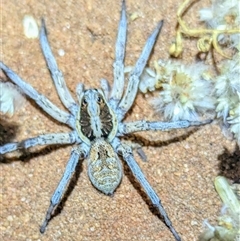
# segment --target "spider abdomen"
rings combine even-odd
[[[94,186],[99,190],[105,194],[108,195],[112,194],[117,187],[121,181],[122,177],[122,167],[121,162],[110,144],[103,139],[99,138],[94,141],[91,148],[88,160],[88,174],[91,181]]]

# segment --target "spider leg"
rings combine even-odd
[[[139,121],[124,123],[119,123],[119,136],[120,136],[135,132],[142,131],[156,130],[167,131],[173,129],[178,129],[187,128],[191,126],[196,126],[208,124],[212,122],[212,120],[198,121],[191,121],[183,120],[185,121],[165,122],[156,122],[158,121],[151,122],[143,120]]]
[[[50,220],[54,210],[60,202],[61,199],[64,194],[65,189],[75,170],[77,165],[80,158],[85,158],[89,152],[89,148],[86,144],[82,143],[81,145],[72,149],[71,155],[66,167],[63,175],[57,187],[52,196],[50,201],[50,205],[48,209],[44,220],[43,223],[40,228],[40,232],[44,234],[47,225]]]
[[[43,95],[39,93],[29,84],[24,81],[13,71],[7,66],[4,63],[0,62],[0,69],[2,69],[11,81],[19,87],[23,93],[27,95],[27,96],[35,101],[38,106],[39,106],[54,119],[60,122],[68,125],[72,128],[74,128],[75,124],[74,117],[68,113],[60,109],[55,105],[47,98]]]
[[[103,78],[100,80],[101,86],[101,88],[103,91],[106,99],[109,100],[109,96],[110,90],[111,89],[107,80]]]
[[[54,57],[49,44],[47,37],[47,33],[45,23],[43,19],[42,20],[42,24],[40,32],[40,43],[42,51],[48,67],[49,69],[54,83],[58,94],[62,102],[67,109],[73,114],[75,114],[77,109],[78,108],[76,103],[70,93],[68,87],[67,87],[62,73],[58,68],[57,63]]]
[[[161,215],[164,219],[166,225],[170,230],[177,241],[181,241],[180,237],[172,225],[172,224],[163,206],[162,206],[160,198],[158,196],[145,177],[142,171],[135,160],[131,149],[129,146],[120,143],[120,142],[116,137],[114,141],[113,140],[113,145],[117,151],[123,158],[136,178],[144,189],[147,195],[150,199],[152,203],[158,210]]]
[[[122,120],[127,111],[130,109],[135,99],[138,89],[138,87],[140,79],[139,79],[146,65],[146,63],[149,57],[155,43],[158,35],[161,29],[163,24],[163,20],[161,21],[160,21],[155,29],[148,39],[138,60],[137,60],[136,64],[134,68],[130,73],[129,78],[129,80],[126,91],[123,97],[120,102],[119,107],[121,113],[120,116],[120,120]]]
[[[79,142],[76,138],[77,135],[74,130],[73,132],[67,133],[52,133],[48,134],[40,135],[36,137],[27,139],[23,141],[19,142],[9,143],[2,146],[0,146],[0,154],[4,154],[7,153],[12,152],[19,149],[25,149],[39,145],[45,145],[64,144],[72,144],[76,142],[77,141]]]
[[[141,145],[135,141],[130,139],[131,140],[127,140],[123,139],[120,141],[126,145],[130,146],[134,151],[135,149],[137,153],[142,160],[142,161],[146,162],[147,161],[147,157],[145,153],[142,148],[142,145]]]
[[[80,99],[81,97],[82,92],[83,94],[84,89],[84,85],[81,83],[79,83],[76,88],[76,90],[77,98]]]
[[[115,50],[115,61],[113,66],[114,68],[113,74],[114,76],[114,81],[111,93],[109,102],[111,107],[115,110],[122,96],[124,89],[124,62],[125,50],[126,42],[127,30],[127,26],[126,9],[125,0],[122,1],[122,6],[120,22],[119,23],[118,32]]]

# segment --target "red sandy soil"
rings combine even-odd
[[[167,227],[149,207],[149,201],[126,167],[124,176],[121,184],[112,197],[105,196],[92,187],[87,175],[86,161],[83,162],[78,179],[63,206],[61,212],[50,221],[45,234],[40,234],[39,229],[49,205],[49,200],[59,181],[70,154],[71,146],[60,148],[33,148],[25,162],[18,161],[19,153],[13,154],[9,162],[0,164],[1,177],[0,218],[1,241],[49,241],[56,240],[61,241],[80,240],[103,241],[152,240],[170,241],[174,239]],[[63,72],[69,88],[74,95],[77,83],[82,82],[87,87],[99,87],[99,78],[107,78],[112,84],[112,66],[114,59],[114,48],[121,5],[121,1],[99,0],[59,1],[37,1],[33,0],[17,1],[9,1],[3,0],[1,6],[1,42],[1,59],[24,79],[58,106],[62,106],[55,90],[41,52],[38,39],[28,39],[24,36],[22,21],[26,14],[34,16],[40,27],[40,19],[44,17],[49,35],[50,43],[60,68]],[[160,145],[156,147],[147,146],[143,148],[148,157],[148,162],[142,162],[136,154],[136,158],[147,178],[160,197],[175,228],[181,236],[183,241],[195,241],[203,228],[203,220],[207,219],[214,223],[221,206],[221,201],[214,189],[213,180],[221,172],[221,168],[235,150],[236,142],[226,140],[216,122],[202,127],[179,131],[139,133],[146,139],[160,141]],[[126,52],[126,65],[134,65],[147,38],[160,19],[165,20],[163,29],[149,62],[151,66],[154,60],[169,58],[168,49],[174,37],[176,22],[176,11],[181,1],[136,0],[127,0],[127,17],[136,12],[140,17],[128,23],[128,42]],[[56,123],[31,102],[27,101],[24,107],[11,118],[1,116],[1,142],[18,141],[44,133],[70,131],[67,127]],[[147,116],[150,121],[157,118],[149,104],[150,94],[146,96],[139,94],[132,111],[126,119],[137,120]],[[186,47],[182,57],[184,63],[194,63],[197,52],[196,41],[187,38],[184,43]],[[204,0],[196,4],[189,10],[186,19],[193,27],[198,25],[197,11],[204,6],[209,6],[209,1]],[[66,52],[63,57],[57,53],[61,48]]]

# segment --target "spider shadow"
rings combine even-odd
[[[47,155],[50,153],[59,149],[65,148],[69,145],[52,145],[40,148],[39,149],[35,151],[31,151],[27,149],[19,149],[17,152],[19,153],[15,155],[10,157],[2,156],[0,156],[0,164],[8,164],[14,162],[21,161],[19,162],[25,163],[29,162],[32,158],[35,158],[41,156]]]
[[[17,124],[8,122],[2,118],[0,120],[0,146],[10,142],[16,137],[16,133],[17,133],[19,128]],[[6,160],[3,155],[0,155],[0,163],[5,163],[10,162]]]
[[[184,134],[180,136],[175,137],[169,140],[163,141],[159,140],[153,141],[146,138],[138,134],[133,134],[129,135],[130,139],[131,139],[135,142],[139,143],[140,145],[147,146],[162,147],[167,146],[170,144],[176,143],[180,141],[186,140],[189,136],[198,131],[198,130],[199,129],[195,128],[191,130],[189,130]],[[136,179],[125,161],[123,161],[124,174],[126,175],[133,186],[137,191],[140,196],[141,196],[143,200],[148,206],[153,215],[156,215],[166,226],[166,224],[163,218],[156,208],[152,203],[150,199],[147,195],[143,189],[141,185]]]
[[[70,145],[55,145],[51,146],[47,146],[37,150],[33,152],[28,150],[29,149],[18,150],[19,153],[20,151],[20,155],[16,155],[12,157],[0,157],[0,164],[8,164],[12,162],[20,161],[24,163],[28,162],[33,158],[40,156],[48,155],[50,153],[59,149],[65,148]],[[82,160],[80,159],[78,163],[74,173],[71,178],[69,184],[68,184],[59,204],[57,206],[53,212],[49,221],[55,217],[59,214],[60,214],[68,198],[71,194],[79,178],[80,174],[82,171]]]
[[[187,138],[199,130],[198,128],[193,128],[195,129],[189,130],[185,133],[179,136],[174,137],[170,139],[164,141],[160,140],[150,140],[140,134],[130,134],[126,136],[128,137],[124,137],[121,139],[130,139],[134,144],[134,142],[139,144],[139,145],[144,147],[148,146],[155,147],[162,147],[182,141],[186,140]]]
[[[52,152],[69,146],[71,145],[51,145],[36,149],[33,152],[30,147],[30,149],[18,149],[16,153],[17,154],[15,154],[11,156],[7,156],[1,155],[0,158],[0,164],[10,164],[10,163],[19,161],[23,163],[28,163],[33,158],[35,158],[41,156],[47,155]],[[51,219],[60,214],[63,208],[65,203],[76,185],[77,182],[79,177],[82,170],[82,163],[81,159],[80,159],[73,175],[66,189],[60,202],[56,208],[51,216]],[[14,124],[10,124],[6,121],[2,119],[0,121],[0,145],[11,142],[15,137],[18,130],[18,125]]]
[[[18,125],[14,123],[9,123],[2,118],[0,120],[0,145],[11,142],[12,139],[14,139],[18,130]]]
[[[13,155],[9,156],[0,155],[0,164],[10,164],[10,163],[19,161],[23,163],[28,163],[33,158],[35,158],[41,156],[47,155],[50,153],[59,149],[65,148],[70,145],[50,145],[38,149],[34,151],[32,151],[30,147],[30,149],[19,149]],[[56,208],[51,216],[51,219],[60,214],[62,209],[63,209],[64,205],[74,188],[76,184],[82,170],[80,163],[81,162],[80,160],[73,175],[66,189],[60,202]],[[16,136],[19,128],[17,124],[13,123],[9,123],[2,118],[0,120],[0,145],[4,145],[4,144],[12,142],[12,141]],[[40,109],[41,112],[45,115],[49,117],[45,112],[41,110],[35,102],[28,98],[30,102],[36,109]],[[56,124],[60,124],[52,118],[51,118]]]
[[[124,173],[127,177],[140,196],[141,196],[143,200],[148,206],[148,207],[152,213],[160,218],[163,222],[164,224],[164,220],[158,212],[158,210],[154,207],[149,198],[143,189],[141,185],[135,178],[133,174],[128,166],[126,162],[123,161],[123,167]]]
[[[7,164],[14,162],[20,161],[24,163],[25,163],[29,162],[32,158],[46,155],[61,148],[68,146],[69,145],[51,145],[45,147],[39,148],[35,151],[31,151],[28,149],[18,149],[13,155],[9,156],[0,155],[0,163]],[[3,119],[1,117],[0,122],[0,145],[4,145],[4,144],[12,142],[12,141],[16,136],[17,131],[18,133],[18,125],[14,123],[9,123]]]
[[[238,145],[236,144],[234,152],[231,153],[227,148],[224,148],[224,152],[218,156],[219,164],[219,175],[226,177],[228,179],[232,180],[237,183],[240,183],[240,149]]]

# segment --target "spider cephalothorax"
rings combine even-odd
[[[103,193],[108,195],[113,193],[121,181],[123,172],[122,165],[118,156],[121,156],[128,166],[145,191],[152,203],[163,217],[166,224],[174,236],[177,241],[181,240],[163,207],[160,199],[147,180],[134,158],[132,147],[121,141],[121,137],[126,136],[131,133],[139,131],[158,130],[164,131],[209,123],[209,121],[201,122],[178,121],[174,122],[161,122],[157,121],[151,122],[144,120],[132,122],[124,122],[124,118],[126,114],[132,106],[137,94],[140,77],[142,73],[164,21],[160,21],[157,26],[149,37],[141,54],[129,76],[125,92],[124,89],[124,62],[127,28],[125,1],[123,1],[116,45],[116,49],[114,67],[114,77],[113,86],[111,90],[106,80],[102,80],[101,85],[103,90],[95,89],[84,90],[83,85],[79,84],[77,90],[78,103],[76,103],[67,87],[62,74],[58,67],[51,50],[48,41],[44,21],[42,21],[42,25],[40,33],[40,44],[54,83],[60,99],[69,112],[65,112],[52,103],[48,98],[40,94],[30,85],[24,81],[14,72],[0,61],[0,68],[4,71],[11,81],[19,87],[24,94],[30,98],[50,116],[57,121],[70,127],[72,131],[68,133],[52,133],[40,135],[20,142],[8,143],[0,147],[0,154],[8,153],[23,148],[28,148],[39,145],[54,145],[59,144],[63,145],[70,144],[74,145],[71,152],[70,157],[62,177],[56,189],[51,198],[50,205],[48,209],[43,223],[40,229],[40,233],[44,233],[55,209],[59,204],[80,159],[88,159],[88,171],[89,177],[93,185]]]
[[[81,95],[79,99],[79,106],[80,106],[77,117],[76,122],[76,129],[80,137],[87,143],[89,143],[97,138],[101,138],[101,137],[110,141],[115,137],[117,130],[117,120],[116,116],[106,100],[104,94],[102,90],[96,89],[91,89],[84,91]]]

